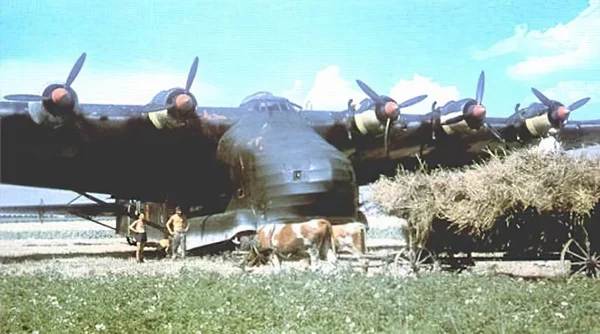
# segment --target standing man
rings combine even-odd
[[[143,250],[145,245],[147,241],[147,234],[145,230],[145,216],[143,212],[140,212],[138,217],[139,219],[135,221],[129,226],[129,230],[133,235],[137,245],[136,252],[136,258],[139,263],[143,263],[144,261]]]
[[[181,248],[181,257],[185,259],[186,247],[186,234],[188,231],[190,226],[185,217],[182,213],[181,207],[177,206],[175,212],[175,214],[170,217],[166,224],[169,234],[173,236],[173,243],[171,248],[172,254],[172,258],[175,259],[177,255],[178,248]]]

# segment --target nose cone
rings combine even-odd
[[[188,111],[192,109],[193,107],[193,103],[191,97],[186,94],[181,94],[176,97],[175,104],[178,109],[184,111]]]
[[[481,105],[476,105],[473,110],[473,116],[478,118],[482,118],[484,117],[486,113],[486,109],[485,106]]]
[[[563,106],[562,106],[558,108],[557,113],[558,118],[562,121],[563,120],[565,120],[570,111],[571,110],[569,110]]]
[[[71,96],[67,90],[63,88],[56,88],[58,89],[53,90],[51,97],[53,103],[62,107],[69,107],[73,105],[73,100]]]
[[[392,101],[390,101],[386,103],[384,109],[386,116],[391,119],[394,120],[399,116],[398,104]]]

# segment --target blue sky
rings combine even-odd
[[[237,106],[244,97],[260,90],[267,90],[303,105],[310,99],[314,109],[343,110],[349,98],[359,99],[364,96],[355,83],[355,78],[365,81],[379,93],[403,100],[421,94],[431,94],[429,99],[403,112],[409,113],[426,112],[435,98],[440,104],[452,99],[474,96],[480,70],[486,71],[486,90],[484,101],[490,116],[509,116],[516,103],[528,104],[536,99],[529,90],[533,86],[566,104],[588,95],[593,99],[571,116],[572,120],[600,118],[600,40],[600,11],[598,1],[429,1],[302,1],[279,3],[272,1],[180,1],[172,3],[162,1],[121,1],[7,1],[0,15],[0,94],[39,93],[49,82],[64,82],[73,63],[82,52],[88,52],[86,63],[74,85],[81,102],[144,104],[161,89],[184,85],[189,67],[195,55],[201,60],[193,91],[201,105]],[[18,201],[38,203],[40,192],[28,196],[23,188],[0,186],[0,204]],[[45,203],[53,202],[50,194]]]

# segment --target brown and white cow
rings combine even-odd
[[[307,260],[310,266],[315,269],[319,259],[326,260],[331,263],[336,262],[336,257],[332,227],[329,221],[322,219],[313,219],[306,222],[296,223],[267,224],[260,227],[252,240],[261,254],[267,253],[274,266],[281,270],[281,260],[299,260],[303,259]],[[242,250],[247,247],[241,246]]]
[[[366,229],[364,223],[355,222],[333,225],[332,228],[334,237],[336,253],[349,253],[356,256],[366,253]]]

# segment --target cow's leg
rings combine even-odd
[[[270,261],[271,263],[274,267],[277,272],[281,272],[281,259],[280,259],[278,254],[274,251],[273,251],[270,256]]]
[[[317,269],[318,267],[319,254],[319,250],[318,249],[314,247],[310,247],[308,250],[308,255],[309,265],[310,267],[313,271]]]
[[[331,248],[330,247],[327,251],[327,257],[326,255],[327,262],[332,263],[330,264],[336,263],[337,259],[337,257],[333,249]]]

